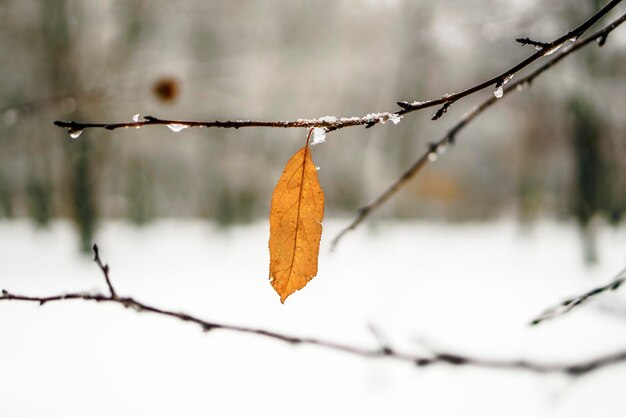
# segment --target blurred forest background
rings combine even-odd
[[[534,51],[514,43],[519,35],[549,41],[577,25],[605,4],[601,1],[543,0],[458,0],[436,1],[392,0],[240,1],[177,1],[155,0],[97,1],[53,0],[39,1],[5,0],[0,2],[0,165],[0,217],[8,218],[29,217],[42,228],[58,217],[74,220],[83,250],[90,247],[100,219],[126,219],[140,226],[161,217],[203,217],[226,226],[267,217],[272,190],[287,160],[304,142],[306,130],[252,129],[188,129],[176,134],[162,126],[120,131],[87,130],[75,141],[65,131],[52,125],[53,120],[108,122],[130,121],[134,114],[191,120],[240,119],[281,120],[327,116],[352,116],[397,109],[395,101],[433,98],[468,87],[509,67]],[[593,226],[597,220],[618,224],[626,211],[626,90],[626,31],[617,29],[602,50],[593,46],[578,52],[537,80],[529,90],[505,98],[459,135],[458,144],[395,197],[377,216],[455,221],[486,221],[508,216],[528,225],[539,217],[579,222],[587,243],[587,259],[594,260]],[[407,116],[397,127],[389,124],[371,129],[351,128],[327,135],[327,142],[312,150],[326,195],[327,217],[347,217],[381,191],[469,108],[493,92],[484,91],[453,105],[449,113],[437,122],[430,121],[431,109]]]

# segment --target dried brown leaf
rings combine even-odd
[[[324,195],[318,180],[318,175],[307,144],[288,161],[273,193],[270,215],[270,237],[269,241],[270,257],[270,280],[273,287],[280,296],[282,303],[294,292],[302,288],[317,274],[319,249],[324,211]]]

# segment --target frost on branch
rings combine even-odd
[[[395,124],[399,123],[403,116],[401,116],[396,113],[381,112],[383,113],[370,113],[366,115],[364,119],[367,121],[366,127],[370,127],[374,125],[379,123],[384,124],[388,121],[390,121]]]
[[[326,128],[321,128],[317,127],[313,129],[311,146],[312,146],[325,142],[326,136]]]

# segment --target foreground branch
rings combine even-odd
[[[199,326],[203,331],[222,330],[251,334],[276,340],[294,345],[311,345],[366,358],[387,358],[409,363],[419,367],[444,364],[456,366],[473,366],[494,369],[519,370],[545,374],[563,374],[571,376],[580,376],[619,363],[626,362],[626,350],[601,356],[577,363],[552,364],[519,360],[494,360],[434,350],[431,355],[419,355],[400,352],[391,347],[375,330],[371,330],[379,344],[378,348],[365,348],[321,339],[306,337],[299,337],[252,327],[238,326],[209,321],[184,313],[156,307],[139,301],[134,298],[119,296],[115,290],[110,279],[108,266],[101,261],[98,248],[94,245],[94,260],[102,272],[110,294],[96,293],[68,293],[44,297],[20,295],[2,289],[0,301],[12,301],[33,302],[42,305],[47,303],[74,300],[117,304],[144,313],[151,313],[193,323]]]
[[[580,295],[567,299],[559,304],[548,309],[530,323],[532,325],[536,325],[548,320],[562,315],[567,313],[595,297],[618,289],[626,280],[626,269],[624,269],[609,283],[603,286],[599,287]]]
[[[84,129],[95,128],[101,128],[112,130],[123,128],[138,128],[154,125],[164,125],[175,131],[190,127],[219,128],[267,127],[274,128],[309,128],[317,127],[332,131],[355,126],[364,126],[368,128],[391,120],[396,124],[403,115],[419,110],[436,106],[441,106],[432,119],[439,119],[453,103],[476,92],[492,86],[499,91],[506,82],[518,72],[543,56],[550,55],[568,41],[579,37],[594,24],[623,0],[611,0],[599,11],[577,27],[551,42],[543,43],[537,52],[496,76],[476,85],[452,94],[445,94],[439,98],[422,101],[407,102],[403,101],[397,102],[401,109],[394,112],[372,113],[362,117],[325,117],[317,119],[300,119],[293,121],[264,121],[244,120],[222,121],[200,121],[170,120],[147,116],[141,121],[137,119],[132,122],[122,123],[86,123],[71,121],[54,121],[55,125],[67,129],[72,137],[77,137]]]
[[[427,163],[436,161],[440,155],[444,153],[448,145],[454,144],[456,135],[481,113],[489,108],[499,100],[495,95],[475,106],[462,116],[460,120],[438,140],[430,143],[426,151],[397,179],[382,193],[365,206],[360,209],[357,216],[348,226],[341,230],[333,240],[331,245],[333,250],[346,233],[354,229],[374,211],[380,207],[420,171]],[[573,43],[563,48],[561,52],[526,76],[502,87],[502,97],[510,93],[523,90],[531,85],[532,81],[566,57],[576,51],[594,42],[602,46],[611,32],[626,20],[626,13],[607,26],[584,39]]]

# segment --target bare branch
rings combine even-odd
[[[360,347],[317,338],[292,336],[287,334],[251,327],[233,325],[209,321],[184,313],[156,307],[139,301],[131,297],[121,297],[116,294],[111,283],[108,267],[100,260],[98,248],[94,245],[94,260],[102,272],[111,294],[107,295],[100,293],[68,293],[44,297],[20,295],[4,290],[0,291],[0,301],[12,301],[33,302],[42,305],[51,302],[74,300],[116,304],[143,313],[150,313],[196,324],[204,331],[221,330],[250,334],[280,341],[293,345],[311,345],[366,358],[387,358],[412,364],[421,367],[433,365],[473,366],[494,369],[505,369],[525,371],[544,374],[562,374],[575,377],[580,376],[611,365],[626,362],[626,350],[575,363],[552,364],[519,360],[494,360],[436,350],[429,355],[422,355],[400,352],[390,346],[375,327],[370,326],[370,330],[378,342],[379,348]]]
[[[117,298],[116,292],[111,282],[109,275],[109,268],[108,264],[103,264],[100,258],[99,253],[99,249],[95,242],[92,248],[94,253],[94,260],[102,272],[109,290],[112,298]]]
[[[519,38],[515,39],[517,43],[518,41],[522,46],[529,45],[536,46],[534,47],[538,50],[546,49],[544,48],[549,47],[549,44],[542,42],[531,40],[531,39],[527,37],[525,38]]]
[[[603,286],[591,290],[585,293],[565,300],[559,304],[546,310],[529,324],[536,325],[567,313],[597,296],[608,292],[617,290],[626,280],[626,269],[624,269],[609,283]]]
[[[380,207],[418,173],[427,163],[436,161],[440,155],[444,153],[448,145],[454,144],[456,135],[481,113],[500,100],[495,96],[491,96],[465,113],[455,125],[439,140],[429,143],[426,151],[397,179],[383,192],[359,210],[354,220],[346,227],[339,232],[332,242],[331,248],[335,249],[339,242],[349,231],[353,230],[374,211]],[[534,79],[554,66],[564,58],[576,51],[594,42],[604,42],[610,33],[626,20],[626,13],[604,28],[582,40],[573,43],[563,48],[561,52],[526,76],[513,83],[509,83],[501,87],[503,96],[516,91],[522,91],[530,86]]]
[[[384,124],[389,120],[397,120],[398,114],[397,113],[374,113],[361,117],[330,118],[308,119],[298,119],[294,121],[261,121],[249,120],[215,121],[195,121],[162,119],[151,116],[145,116],[144,120],[125,123],[83,123],[71,121],[55,121],[54,125],[76,131],[80,131],[90,128],[103,128],[109,130],[114,130],[122,128],[139,128],[151,125],[158,125],[167,126],[173,129],[182,129],[191,127],[210,128],[214,127],[221,128],[232,128],[236,129],[250,127],[287,128],[304,128],[323,127],[330,131],[352,126],[375,125],[380,123]]]
[[[394,112],[374,113],[361,117],[332,118],[332,122],[328,118],[312,119],[300,119],[293,121],[264,121],[244,120],[222,121],[194,121],[161,119],[147,115],[144,120],[124,123],[86,123],[71,121],[54,121],[55,125],[67,129],[72,134],[77,135],[85,129],[94,128],[101,128],[112,130],[123,128],[139,128],[152,125],[163,125],[168,126],[173,130],[179,130],[184,128],[199,127],[209,128],[213,127],[226,128],[262,127],[279,128],[302,128],[323,127],[330,131],[356,126],[364,126],[368,128],[378,124],[385,124],[388,120],[397,121],[398,117],[419,110],[436,106],[443,106],[433,115],[433,120],[440,118],[448,109],[451,104],[467,96],[491,86],[499,87],[509,78],[543,56],[548,55],[571,39],[576,39],[623,0],[611,0],[599,11],[579,26],[551,42],[545,44],[543,48],[511,68],[490,79],[461,91],[451,94],[445,94],[439,98],[422,101],[408,102],[404,101],[398,103],[402,109]]]

